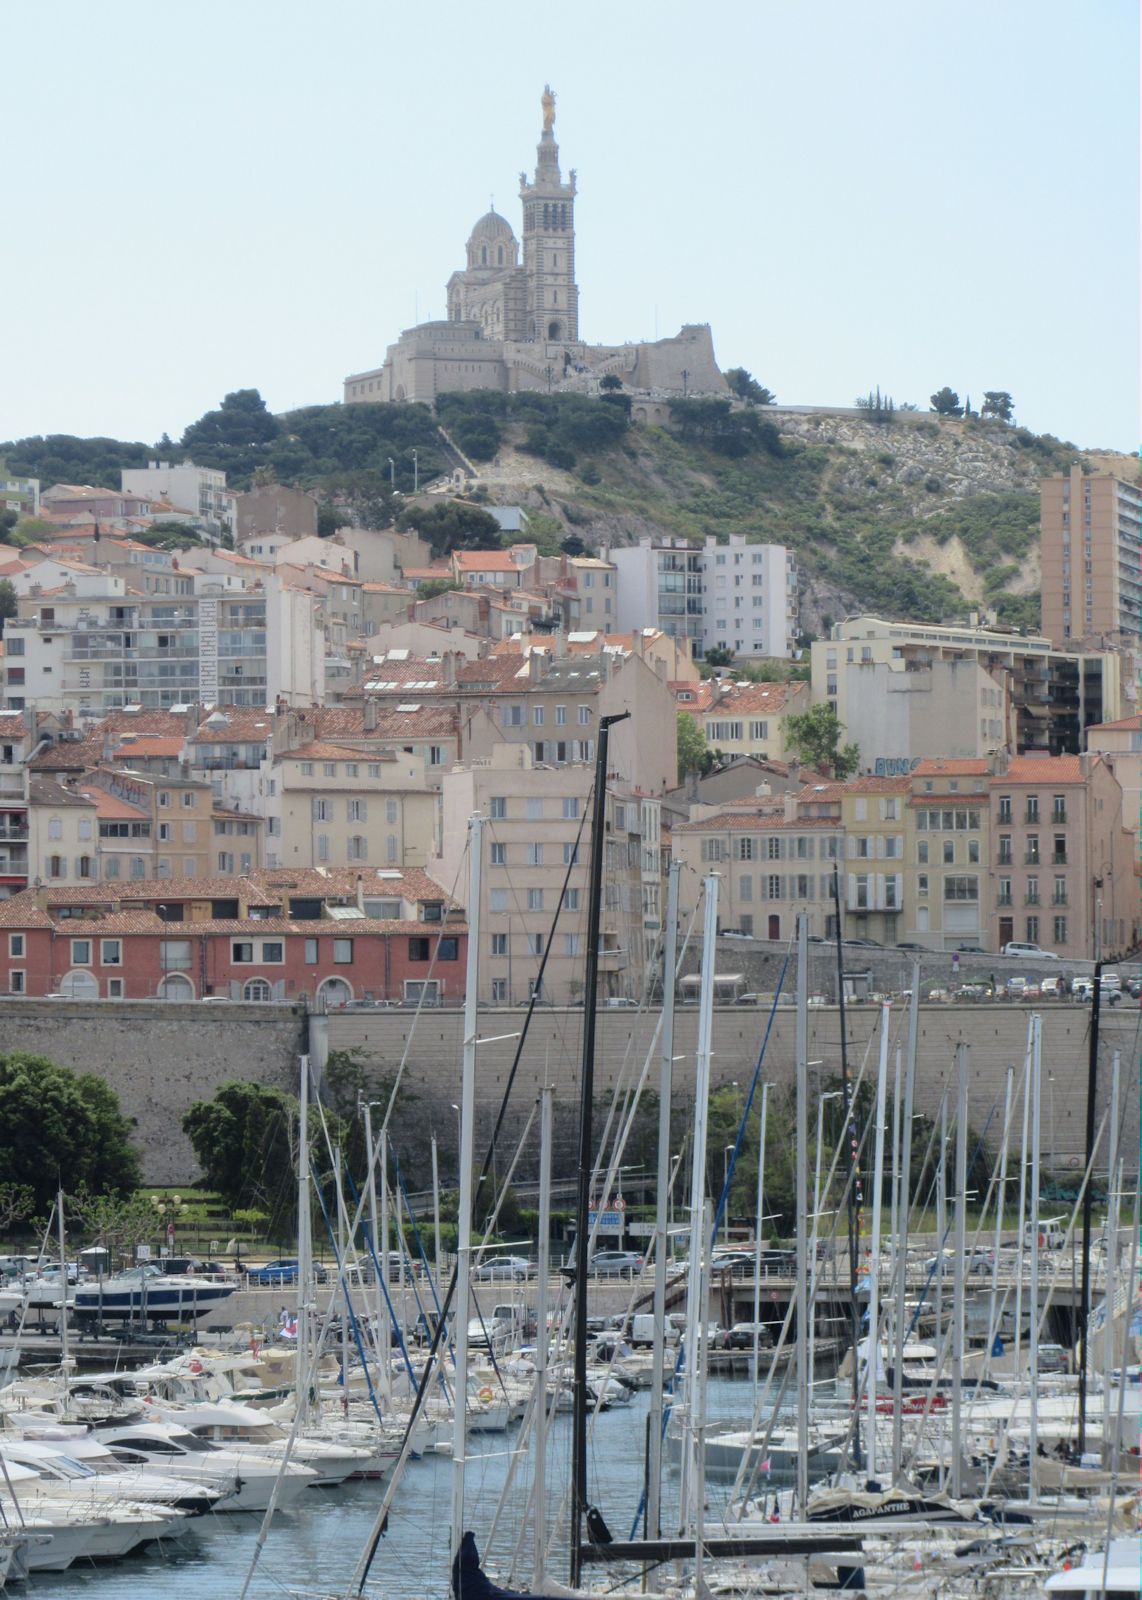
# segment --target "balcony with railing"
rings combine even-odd
[[[1065,826],[1068,821],[1068,814],[1066,808],[1052,810],[1051,823],[1056,826]]]
[[[1051,903],[1053,907],[1060,908],[1064,908],[1068,906],[1069,902],[1069,897],[1065,891],[1056,891],[1052,897]]]
[[[1027,890],[1024,900],[1024,905],[1028,907],[1039,907],[1042,903],[1038,890]]]
[[[1025,811],[1023,820],[1025,824],[1032,826],[1037,826],[1041,820],[1039,811],[1037,806],[1028,806]]]
[[[1041,864],[1041,858],[1039,852],[1028,850],[1024,856],[1024,864],[1030,866],[1037,866]]]
[[[1010,908],[1013,904],[1013,895],[1009,892],[1002,892],[997,895],[996,903],[998,908]]]
[[[1066,865],[1068,862],[1068,855],[1066,851],[1056,851],[1052,852],[1051,859],[1052,865]]]

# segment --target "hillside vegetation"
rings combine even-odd
[[[799,413],[697,398],[672,402],[662,426],[631,425],[629,396],[616,390],[595,399],[573,394],[461,394],[441,396],[436,419],[424,405],[319,405],[275,418],[255,390],[238,391],[185,430],[179,445],[164,436],[157,446],[58,435],[0,444],[0,460],[14,473],[39,476],[45,485],[61,480],[118,485],[118,470],[159,456],[223,468],[237,487],[269,478],[314,489],[327,508],[322,526],[333,527],[347,501],[367,525],[382,526],[392,517],[391,488],[407,493],[451,466],[459,449],[480,471],[479,499],[527,505],[548,549],[570,534],[592,548],[629,542],[643,535],[730,536],[787,544],[798,554],[805,626],[815,632],[829,619],[860,609],[935,621],[983,603],[1012,625],[1038,626],[1038,478],[1083,458],[1074,446],[997,421],[915,414]]]

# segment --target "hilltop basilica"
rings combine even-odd
[[[575,170],[563,181],[554,131],[556,97],[547,87],[541,99],[543,122],[533,179],[521,171],[522,248],[508,220],[492,209],[479,219],[467,240],[465,268],[453,273],[447,284],[447,320],[424,323],[403,332],[380,368],[351,375],[344,382],[345,402],[432,401],[438,393],[483,388],[513,391],[528,389],[594,391],[603,375],[616,373],[628,389],[649,394],[726,393],[726,386],[716,364],[709,325],[685,326],[676,337],[648,343],[590,347],[579,341],[579,291],[575,279]]]

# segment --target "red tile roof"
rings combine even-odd
[[[1075,754],[1052,757],[1018,756],[1010,759],[1006,773],[992,778],[991,783],[992,788],[1006,784],[1082,784],[1086,781],[1080,757]]]
[[[1088,737],[1092,733],[1104,731],[1139,731],[1142,727],[1142,714],[1136,713],[1126,717],[1108,722],[1088,726],[1086,730]]]
[[[963,775],[978,776],[990,774],[991,764],[986,758],[924,758],[912,770],[912,777],[919,777],[945,775]]]

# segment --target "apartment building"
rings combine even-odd
[[[0,907],[0,988],[11,994],[60,994],[77,999],[152,999],[190,1002],[207,996],[238,1001],[299,1000],[326,1009],[360,1000],[460,1005],[463,995],[467,932],[463,914],[440,888],[420,872],[321,873],[292,870],[285,874],[73,886],[48,886],[19,894]]]
[[[989,781],[994,763],[980,758],[933,758],[920,761],[910,774],[911,793],[906,802],[902,940],[938,950],[956,950],[961,947],[988,948],[988,874],[990,858]]]
[[[161,708],[198,702],[260,707],[281,697],[293,705],[317,704],[324,698],[324,636],[318,599],[272,577],[246,587],[238,577],[194,572],[177,576],[173,595],[143,596],[114,574],[76,570],[59,586],[46,588],[33,582],[19,602],[19,615],[6,624],[5,695],[8,710],[33,705],[40,709],[100,714],[126,705]]]
[[[40,508],[40,479],[15,476],[0,465],[0,509],[13,510],[21,517],[38,517]]]
[[[1045,477],[1040,484],[1042,629],[1057,646],[1064,647],[1077,640],[1137,646],[1142,635],[1142,489],[1136,477],[1130,480],[1108,473],[1092,473],[1076,463],[1068,474]]]
[[[1137,837],[1142,826],[1142,716],[1135,714],[1112,722],[1092,725],[1086,729],[1086,747],[1088,752],[1102,756],[1113,772],[1123,791],[1123,823]]]
[[[713,870],[722,874],[719,892],[719,929],[780,941],[792,937],[797,914],[807,915],[810,935],[821,938],[834,936],[833,881],[834,864],[843,866],[843,830],[837,817],[807,817],[799,814],[794,796],[780,810],[726,804],[702,818],[675,825],[671,837],[672,858],[691,870],[681,872],[679,883],[679,906],[683,930],[689,926],[699,903],[703,876]]]
[[[700,548],[681,538],[657,542],[648,536],[629,546],[617,546],[604,552],[617,574],[617,624],[620,630],[653,624],[673,636],[690,639],[695,657],[716,645],[745,656],[789,657],[793,653],[798,629],[798,574],[788,547],[753,543],[741,535],[732,535],[724,545],[711,535]]]
[[[22,712],[0,712],[0,899],[8,897],[26,886],[28,879],[28,835],[26,763],[44,733],[58,730],[58,719],[26,711]]]
[[[1136,686],[1121,657],[1111,650],[1056,651],[1047,637],[1027,636],[988,627],[897,623],[862,615],[835,625],[830,638],[811,645],[812,701],[831,705],[844,727],[846,739],[858,743],[862,765],[875,775],[907,770],[915,759],[944,756],[970,759],[1008,748],[1015,753],[1078,754],[1086,726],[1122,715],[1132,707]]]
[[[1140,920],[1135,836],[1123,825],[1122,790],[1108,763],[1098,756],[1016,757],[989,780],[990,831],[992,844],[988,925],[993,950],[1013,940],[1040,945],[1062,957],[1087,960],[1118,956],[1137,944]]]
[[[316,741],[278,755],[273,764],[281,795],[280,840],[274,847],[282,865],[351,866],[365,863],[395,868],[426,866],[434,844],[437,795],[427,786],[423,757],[402,751],[368,749]],[[270,838],[278,838],[277,817],[269,818]]]
[[[704,734],[709,750],[728,760],[748,755],[764,761],[786,760],[785,718],[810,709],[810,686],[807,682],[757,683],[712,679],[703,682],[671,683],[677,709],[692,716]]]
[[[704,600],[702,654],[714,647],[728,648],[739,656],[790,658],[794,653],[798,631],[798,573],[790,550],[785,546],[749,543],[743,535],[730,535],[726,545],[707,535],[702,555]]]
[[[151,502],[165,502],[175,509],[189,514],[213,538],[234,537],[237,530],[237,493],[226,488],[226,472],[197,466],[190,462],[178,463],[151,461],[145,468],[121,469],[121,488],[129,495]]]
[[[492,1004],[509,1005],[527,1001],[539,980],[540,964],[550,941],[541,994],[555,1005],[582,999],[590,848],[590,797],[595,769],[588,763],[552,768],[535,765],[527,746],[499,744],[485,758],[445,774],[441,798],[441,836],[430,874],[456,894],[466,893],[465,859],[469,819],[475,812],[487,817],[481,910],[480,999]],[[660,927],[662,874],[659,801],[614,780],[608,784],[599,985],[601,997],[641,998]]]
[[[616,625],[621,631],[651,625],[676,638],[689,640],[693,656],[702,656],[704,633],[704,583],[702,554],[688,540],[677,538],[658,542],[645,535],[636,544],[605,549],[602,556],[614,566],[616,577]]]
[[[894,945],[903,937],[906,807],[911,785],[908,778],[865,776],[842,783],[825,781],[808,785],[797,798],[797,811],[800,816],[830,819],[844,835],[842,899],[844,920],[843,936],[868,938],[885,945]]]

